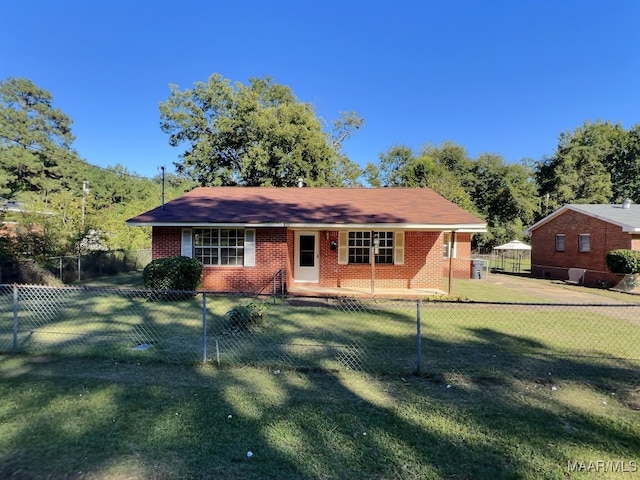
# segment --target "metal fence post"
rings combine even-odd
[[[13,284],[13,352],[14,354],[18,352],[18,288],[16,284]]]
[[[202,290],[202,330],[203,352],[203,363],[207,363],[207,325],[206,302],[206,291]]]
[[[421,339],[421,299],[417,300],[416,325],[416,348],[417,352],[416,361],[416,372],[419,376],[421,373],[422,356]]]

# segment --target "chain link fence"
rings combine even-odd
[[[0,262],[0,282],[5,284],[14,283],[41,283],[54,284],[55,282],[67,284],[83,280],[87,280],[130,271],[140,270],[151,262],[151,249],[142,250],[123,250],[101,251],[81,255],[50,257],[40,261],[30,260],[9,260]]]
[[[320,298],[304,297],[278,298],[212,294],[205,292],[173,292],[136,289],[52,287],[0,284],[0,352],[47,356],[94,357],[123,362],[209,363],[220,368],[250,366],[273,369],[336,371],[345,369],[379,375],[422,375],[444,382],[532,380],[551,383],[561,379],[604,385],[640,383],[640,304],[596,305],[423,301],[347,298]]]

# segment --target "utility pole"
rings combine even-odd
[[[86,196],[89,192],[88,183],[85,179],[82,186],[82,231],[83,237],[85,233],[84,231],[85,221],[86,200]],[[77,277],[79,282],[81,279],[81,248],[79,243],[78,246],[78,256],[77,263],[78,273]]]
[[[86,196],[89,192],[88,183],[87,181],[83,181],[82,190],[82,226],[84,230],[85,220],[86,200]]]
[[[165,166],[160,166],[162,172],[161,179],[162,190],[161,197],[161,207],[162,211],[164,209],[165,199]]]

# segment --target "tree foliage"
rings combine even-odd
[[[71,147],[74,138],[71,132],[72,120],[60,110],[53,106],[51,94],[33,84],[30,80],[21,78],[10,78],[0,83],[0,166],[2,173],[0,180],[0,195],[6,198],[12,198],[19,192],[45,192],[54,190],[58,185],[58,181],[62,175],[60,164],[71,158],[77,158]]]
[[[506,163],[500,155],[483,154],[474,159],[469,157],[464,148],[452,142],[446,142],[439,146],[427,146],[417,155],[407,146],[395,145],[380,155],[378,164],[369,163],[363,173],[369,185],[396,187],[402,186],[429,187],[463,208],[484,218],[489,228],[487,234],[474,237],[478,246],[489,247],[505,241],[523,238],[524,229],[547,214],[568,203],[619,203],[626,197],[640,203],[640,124],[626,131],[621,125],[608,122],[587,122],[573,131],[560,133],[557,149],[553,154],[537,161],[525,159],[517,163]]]
[[[78,157],[72,148],[74,137],[71,130],[72,120],[53,104],[53,96],[27,79],[10,78],[0,83],[0,214],[5,222],[3,231],[0,235],[0,257],[40,259],[52,256],[77,254],[90,233],[100,236],[100,241],[111,250],[126,250],[150,248],[150,229],[126,227],[125,220],[161,203],[161,178],[147,179],[138,177],[121,164],[105,169],[95,167]],[[185,178],[169,175],[166,184],[166,199],[170,200],[192,188],[193,184]]]
[[[470,159],[464,148],[452,142],[446,142],[439,146],[427,146],[416,156],[410,147],[396,145],[380,155],[379,166],[369,164],[365,170],[368,181],[391,187],[428,187],[459,206],[485,219],[489,227],[489,234],[475,237],[480,246],[488,247],[517,238],[522,238],[524,228],[533,220],[538,208],[536,188],[532,178],[532,171],[525,164],[508,164],[498,155],[482,155],[476,160]]]
[[[125,220],[153,207],[177,197],[197,185],[255,185],[294,186],[301,177],[308,186],[358,185],[361,174],[370,186],[405,187],[428,187],[463,208],[487,220],[489,233],[474,237],[477,247],[488,247],[522,237],[525,228],[566,203],[618,203],[626,197],[640,203],[640,124],[628,130],[612,122],[586,122],[572,131],[561,132],[555,152],[541,159],[508,164],[500,155],[484,154],[472,159],[463,147],[453,142],[422,147],[418,153],[401,144],[391,146],[363,170],[345,156],[341,147],[363,124],[356,112],[340,112],[340,118],[328,123],[316,116],[311,105],[298,101],[289,88],[267,78],[251,78],[248,85],[232,84],[219,75],[214,75],[205,83],[196,83],[193,89],[182,91],[174,86],[167,101],[161,104],[161,125],[173,146],[185,146],[176,174],[158,175],[152,179],[140,178],[120,164],[104,170],[90,165],[73,151],[72,120],[53,104],[53,96],[27,79],[10,78],[0,83],[0,215],[11,228],[0,234],[0,258],[33,258],[76,254],[90,235],[110,249],[137,249],[150,247],[150,228],[127,228]],[[18,208],[9,210],[7,201],[14,201]]]
[[[535,177],[539,187],[539,196],[549,195],[549,204],[551,210],[568,203],[619,203],[625,198],[630,198],[636,201],[640,201],[640,124],[627,131],[619,124],[608,122],[587,122],[573,131],[561,133],[556,151],[553,155],[538,162],[535,169]]]
[[[144,267],[143,274],[143,280],[146,288],[165,290],[184,290],[193,291],[197,289],[201,281],[202,265],[197,259],[183,256],[174,256],[154,260]]]
[[[627,249],[616,249],[609,251],[606,255],[605,260],[608,268],[612,273],[621,274],[636,274],[640,273],[640,252],[635,250]]]
[[[325,133],[311,105],[299,101],[288,87],[274,83],[271,78],[251,78],[248,85],[237,83],[233,85],[219,74],[214,74],[205,82],[197,82],[192,89],[181,90],[173,84],[168,100],[160,104],[161,130],[169,135],[169,143],[173,146],[186,145],[185,150],[176,166],[179,173],[187,175],[203,186],[238,185],[295,186],[300,178],[309,186],[355,184],[361,173],[359,168],[341,152],[342,142],[363,124],[356,112],[342,112],[342,118],[333,123],[333,133]]]

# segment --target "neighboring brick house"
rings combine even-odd
[[[443,281],[452,265],[451,277],[469,279],[471,239],[473,233],[487,231],[485,223],[429,189],[389,188],[310,188],[234,187],[200,187],[176,199],[126,221],[129,226],[152,226],[152,259],[180,255],[198,258],[203,264],[203,288],[214,291],[269,292],[281,274],[286,286],[315,285],[320,287],[367,288],[372,282],[370,258],[375,257],[375,286],[381,288],[443,288]]]
[[[622,204],[568,204],[531,226],[527,231],[531,236],[531,275],[538,278],[567,279],[570,268],[584,270],[583,284],[594,286],[601,285],[613,285],[620,281],[621,277],[608,271],[605,260],[607,252],[616,249],[629,249],[640,250],[640,205],[626,201]]]

